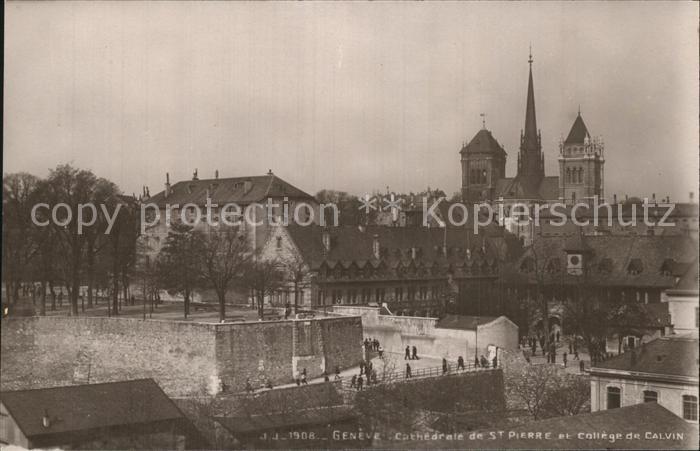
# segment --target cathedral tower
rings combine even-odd
[[[560,170],[559,183],[560,199],[569,204],[582,201],[591,202],[594,196],[598,196],[602,200],[604,196],[604,146],[602,140],[592,139],[579,112],[565,141],[560,144],[559,166]]]
[[[517,178],[533,186],[538,186],[544,176],[544,162],[541,143],[541,132],[537,129],[534,94],[532,68],[533,59],[531,52],[528,61],[530,65],[527,98],[525,124],[525,130],[521,130],[520,149],[518,156]]]
[[[460,150],[462,169],[462,200],[467,203],[477,203],[483,201],[489,201],[495,199],[495,191],[498,180],[505,177],[506,152],[485,126]]]

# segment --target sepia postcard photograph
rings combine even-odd
[[[700,3],[693,1],[74,1],[4,0],[2,248],[0,382],[0,450],[246,450],[250,449],[697,450],[698,443],[699,345]]]

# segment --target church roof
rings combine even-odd
[[[564,143],[565,144],[583,144],[585,139],[590,137],[589,133],[583,120],[579,113],[573,124],[571,129]]]
[[[531,179],[522,177],[504,178],[498,180],[495,186],[496,198],[501,197],[505,199],[524,199],[547,200],[556,200],[559,196],[559,176],[548,176],[543,178],[538,182]]]
[[[505,156],[506,152],[494,137],[490,131],[484,128],[480,130],[460,152],[461,153],[496,153]]]
[[[535,106],[532,71],[532,56],[530,56],[530,65],[527,98],[526,113],[524,134],[526,142],[533,143],[537,143],[537,130]]]

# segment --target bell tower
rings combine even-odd
[[[483,127],[461,150],[462,180],[462,198],[465,203],[475,203],[494,200],[497,181],[505,177],[505,168],[507,155],[504,149],[487,129],[484,122]]]
[[[559,167],[560,171],[559,180],[559,196],[562,201],[568,204],[573,204],[579,202],[592,202],[595,195],[604,200],[604,145],[601,139],[591,137],[583,120],[579,109],[578,114],[566,139],[560,143]]]

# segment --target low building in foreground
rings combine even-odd
[[[208,446],[188,419],[152,378],[127,381],[4,392],[0,393],[0,442],[4,445],[14,445],[29,449],[56,447],[64,449],[185,449],[200,448]]]
[[[606,410],[649,402],[657,403],[688,422],[698,424],[698,333],[680,336],[674,335],[657,339],[606,361],[600,362],[590,369],[591,381],[591,411]]]

